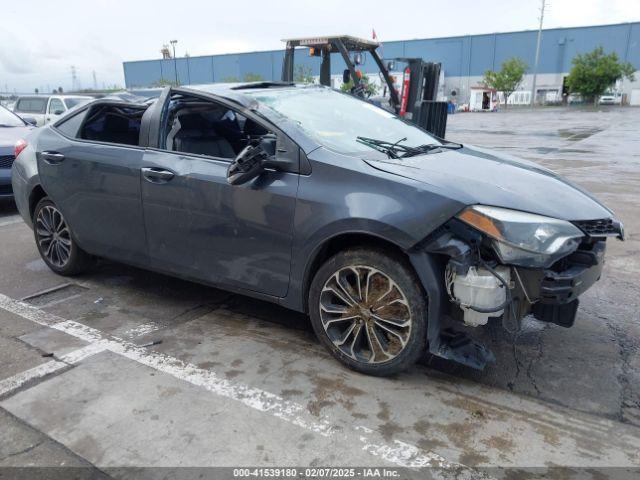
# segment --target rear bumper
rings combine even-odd
[[[562,268],[558,268],[545,270],[543,279],[540,284],[539,301],[533,306],[532,313],[540,320],[558,324],[565,327],[570,327],[574,323],[578,305],[578,297],[592,286],[600,277],[603,269],[606,246],[606,241],[602,240],[593,243],[588,248],[584,247],[579,249],[561,262]]]

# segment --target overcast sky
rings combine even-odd
[[[82,87],[93,87],[92,71],[96,72],[98,86],[117,84],[124,85],[122,61],[160,58],[160,48],[171,39],[178,39],[177,56],[240,52],[282,48],[281,38],[336,33],[343,33],[370,38],[373,27],[381,41],[537,29],[540,0],[419,0],[375,1],[322,0],[317,2],[278,0],[202,1],[132,0],[126,2],[115,0],[3,0],[0,13],[0,90],[31,92],[37,87],[44,91],[59,86],[69,90],[71,83],[70,66],[75,65]],[[575,26],[640,21],[640,0],[549,0],[544,27]]]

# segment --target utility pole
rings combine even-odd
[[[175,76],[175,81],[177,87],[179,84],[177,66],[177,62],[175,49],[175,45],[176,45],[178,41],[176,40],[170,40],[170,44],[172,45],[173,51],[174,66]]]
[[[531,98],[530,106],[533,108],[535,103],[537,73],[539,61],[540,48],[543,23],[545,8],[546,4],[546,0],[541,0],[540,14],[539,21],[539,27],[537,37],[535,60],[532,83]]]
[[[92,71],[93,82],[93,86],[94,90],[98,90],[98,84],[95,70]]]
[[[76,67],[72,65],[71,67],[72,85],[72,91],[75,91],[76,89],[77,77]]]

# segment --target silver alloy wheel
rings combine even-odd
[[[362,265],[345,266],[336,272],[325,282],[320,297],[320,316],[322,324],[329,339],[340,351],[356,361],[369,364],[375,364],[387,362],[398,356],[404,349],[410,337],[412,325],[411,311],[405,295],[395,282],[386,274],[377,269]]]
[[[71,252],[71,239],[69,230],[62,215],[54,206],[46,205],[39,210],[36,220],[35,225],[38,243],[43,256],[52,264],[58,267],[62,268],[68,263]]]

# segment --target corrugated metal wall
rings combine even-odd
[[[503,61],[514,56],[520,57],[530,66],[534,65],[536,37],[536,30],[519,32],[388,42],[383,43],[382,53],[385,58],[403,57],[421,57],[429,61],[442,62],[446,77],[473,76],[482,75],[487,69],[498,69]],[[249,74],[256,74],[267,80],[280,80],[284,51],[271,51],[179,58],[175,60],[152,60],[124,62],[125,83],[128,88],[149,86],[162,81],[175,81],[177,71],[180,84],[196,84],[242,80]],[[569,71],[573,56],[603,46],[606,52],[616,52],[621,59],[631,62],[636,68],[640,70],[640,22],[624,24],[543,30],[539,73],[559,73]],[[319,75],[319,59],[297,54],[295,63],[312,66],[313,75]],[[339,56],[335,55],[332,61],[332,71],[337,74],[345,67]],[[367,72],[376,72],[376,66],[371,58],[361,68]]]

